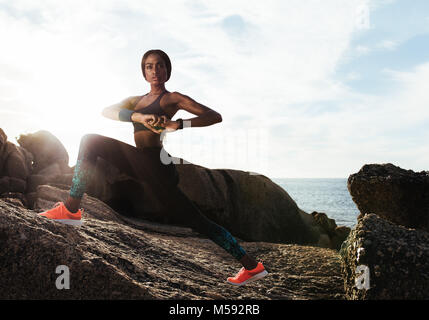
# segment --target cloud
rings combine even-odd
[[[377,45],[378,48],[383,49],[389,50],[393,50],[400,44],[396,41],[389,40],[385,40],[383,41]]]
[[[372,17],[372,8],[386,6],[387,2],[359,0],[301,1],[268,1],[264,2],[232,1],[112,1],[31,1],[17,0],[12,2],[0,1],[0,35],[4,44],[0,58],[0,92],[9,93],[0,100],[1,110],[10,110],[12,104],[32,117],[24,121],[8,121],[3,127],[12,134],[25,128],[50,130],[62,140],[69,151],[72,166],[76,157],[80,137],[91,130],[133,144],[131,126],[100,118],[101,109],[128,96],[147,92],[148,88],[141,75],[139,64],[143,52],[152,48],[163,48],[172,58],[174,73],[166,88],[181,92],[220,112],[224,122],[212,127],[193,129],[195,152],[183,153],[189,145],[181,134],[171,135],[166,143],[172,154],[186,157],[190,154],[193,161],[209,167],[232,167],[256,172],[259,165],[235,156],[233,151],[246,146],[250,153],[268,156],[262,173],[273,176],[345,176],[351,169],[362,165],[369,153],[383,156],[379,146],[390,146],[390,140],[377,139],[383,129],[393,131],[400,120],[400,116],[390,116],[386,125],[386,114],[393,108],[400,108],[397,102],[411,99],[426,79],[425,66],[406,73],[395,73],[395,69],[388,69],[385,73],[405,89],[394,100],[362,93],[350,86],[351,82],[362,79],[363,72],[352,70],[341,80],[334,73],[345,60],[372,54],[377,48],[394,49],[399,39],[387,37],[382,42],[354,43],[353,37],[377,30]],[[263,145],[254,138],[239,138],[252,130],[263,130],[260,135]],[[215,151],[229,156],[228,160],[204,156]],[[189,114],[180,111],[176,117],[191,118]],[[371,13],[370,25],[366,25],[366,13]],[[400,130],[408,130],[416,119],[409,118],[409,127]],[[228,143],[233,145],[227,150],[221,148]]]

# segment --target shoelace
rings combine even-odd
[[[243,266],[239,271],[237,275],[236,276],[237,278],[241,276],[242,274],[246,272],[246,270]]]

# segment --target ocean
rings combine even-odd
[[[359,211],[356,205],[353,201],[347,187],[347,178],[278,178],[271,180],[281,186],[292,198],[297,203],[298,207],[308,213],[315,211],[326,213],[329,218],[335,219],[337,226],[346,226],[353,228],[356,224]]]

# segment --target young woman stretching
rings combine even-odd
[[[185,121],[185,127],[197,127],[208,126],[222,121],[221,115],[215,111],[198,103],[189,97],[176,92],[168,92],[165,87],[165,82],[169,80],[171,73],[171,63],[167,54],[160,50],[150,50],[144,54],[141,65],[144,78],[150,83],[151,89],[149,93],[143,96],[135,96],[127,98],[120,103],[104,109],[102,114],[109,119],[132,122],[134,127],[134,136],[136,147],[127,144],[114,139],[94,134],[85,135],[80,142],[79,154],[74,171],[70,193],[65,203],[59,202],[51,209],[39,215],[65,224],[82,225],[81,217],[82,212],[79,208],[81,200],[87,185],[91,178],[98,157],[102,158],[130,176],[149,183],[154,193],[165,206],[167,211],[173,213],[195,231],[205,235],[237,259],[243,266],[236,276],[227,278],[228,283],[235,285],[241,285],[264,277],[267,273],[261,262],[258,263],[246,253],[236,240],[227,230],[205,217],[199,210],[184,194],[178,187],[179,177],[175,165],[170,156],[163,148],[161,134],[163,130],[170,132],[183,128],[183,120],[171,121],[173,117],[180,108],[198,116]]]

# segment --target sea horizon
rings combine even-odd
[[[353,201],[347,187],[347,178],[273,178],[272,181],[282,187],[296,203],[300,209],[308,213],[315,211],[325,213],[330,218],[336,221],[337,226],[346,226],[353,228],[356,224],[359,211],[356,205]]]

